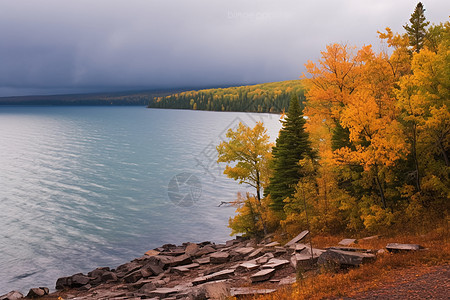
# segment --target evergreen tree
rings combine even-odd
[[[412,25],[407,24],[403,26],[406,31],[409,38],[410,44],[415,52],[419,52],[423,48],[424,42],[426,35],[426,27],[430,24],[426,19],[424,14],[425,10],[422,3],[419,2],[409,20]]]
[[[271,208],[277,212],[282,212],[284,205],[283,200],[294,195],[296,186],[301,176],[299,161],[303,159],[307,155],[313,158],[313,154],[308,137],[308,133],[305,132],[304,127],[306,122],[303,116],[299,103],[298,97],[294,94],[291,99],[286,119],[282,121],[283,126],[276,141],[276,146],[272,149],[273,160],[271,166],[273,173],[268,186],[265,190],[265,195],[270,194],[271,200]]]

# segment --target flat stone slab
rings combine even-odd
[[[217,272],[213,273],[209,275],[198,277],[192,281],[193,286],[194,285],[197,285],[208,282],[212,281],[216,281],[220,280],[227,279],[232,275],[234,274],[235,270],[231,269],[227,269]]]
[[[338,247],[335,246],[327,248],[328,249],[338,250],[354,252],[369,253],[371,252],[371,250],[362,248],[348,247]]]
[[[252,247],[242,247],[234,249],[234,251],[240,254],[245,256],[250,254],[256,249]]]
[[[229,253],[225,252],[215,252],[210,255],[210,263],[215,264],[220,264],[228,262],[229,258]]]
[[[253,283],[256,282],[266,281],[270,279],[275,273],[275,269],[264,269],[252,275],[250,278]]]
[[[169,295],[177,293],[180,290],[176,288],[158,288],[154,290],[150,292],[149,292],[148,296],[153,297],[167,298]]]
[[[300,252],[302,251],[308,247],[309,247],[308,245],[304,244],[295,244],[290,247],[291,249],[293,248],[295,252]]]
[[[262,255],[263,254],[262,252],[263,248],[258,248],[254,250],[249,256],[250,259],[255,258]]]
[[[375,260],[376,256],[374,254],[355,252],[349,251],[345,251],[333,249],[329,249],[321,255],[318,260],[318,264],[324,264],[328,262],[333,262],[341,266],[358,266],[364,263],[369,262]]]
[[[210,262],[210,257],[203,257],[201,258],[200,258],[193,260],[197,263],[202,265],[203,264],[209,264]]]
[[[317,262],[318,258],[318,256],[313,256],[312,258],[310,254],[300,253],[295,253],[291,258],[291,265],[296,269],[301,268],[305,269],[309,269],[313,267]]]
[[[272,242],[270,243],[265,245],[265,247],[273,247],[281,245],[279,244],[281,243],[274,241],[276,242]]]
[[[160,252],[156,250],[150,250],[146,252],[145,251],[145,255],[150,256],[154,256],[160,254]]]
[[[255,270],[259,268],[259,265],[254,263],[249,262],[245,262],[243,263],[238,265],[237,268],[238,270],[242,270],[242,269],[246,271],[250,271]]]
[[[240,287],[238,288],[231,288],[230,293],[232,297],[246,296],[255,295],[259,295],[268,294],[272,293],[276,291],[276,289],[260,289],[245,287]]]
[[[183,273],[188,272],[192,269],[195,268],[197,268],[201,265],[197,263],[191,263],[193,264],[184,265],[176,267],[173,267],[172,269]]]
[[[423,247],[417,244],[407,244],[393,243],[389,243],[386,247],[386,248],[389,252],[408,251],[416,251],[422,249],[423,249]]]
[[[297,243],[307,236],[309,233],[309,231],[307,230],[305,230],[303,231],[287,243],[286,244],[285,246],[289,246],[288,247],[296,243]]]
[[[262,266],[263,269],[280,269],[286,265],[290,264],[288,260],[273,258],[267,262],[267,263]]]
[[[356,239],[347,239],[349,238],[341,240],[338,244],[343,246],[347,246],[352,244],[355,243]]]

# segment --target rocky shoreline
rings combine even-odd
[[[58,299],[72,299],[76,300],[93,299],[220,299],[231,296],[238,298],[244,296],[272,293],[281,287],[295,282],[297,274],[310,270],[319,270],[319,266],[345,268],[355,266],[375,260],[377,251],[348,247],[356,240],[348,239],[341,241],[339,246],[322,249],[317,249],[308,244],[300,243],[310,233],[305,230],[283,246],[268,236],[261,240],[238,237],[223,244],[216,244],[208,241],[200,243],[186,243],[179,245],[167,244],[149,251],[143,256],[121,265],[114,269],[107,267],[100,267],[86,274],[80,273],[58,279],[55,286],[56,292],[50,293],[47,287],[32,288],[26,296],[15,290],[0,297],[0,300],[11,300],[27,298]],[[420,250],[420,245],[398,244],[390,244],[385,248],[389,251],[397,251]]]

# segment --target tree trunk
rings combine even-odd
[[[378,176],[378,169],[376,165],[375,170],[376,174],[375,175],[375,181],[377,185],[380,195],[380,196],[382,203],[384,209],[387,209],[386,199],[385,198],[384,191]]]

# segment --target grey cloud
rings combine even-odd
[[[0,8],[0,95],[25,94],[37,91],[48,93],[67,91],[78,92],[100,90],[212,85],[263,82],[298,78],[304,70],[303,64],[309,59],[316,60],[327,44],[335,42],[345,42],[351,44],[378,44],[376,31],[390,25],[395,31],[400,31],[416,5],[416,1],[366,0],[273,1],[261,0],[206,1],[178,0],[131,0],[127,1],[103,0],[90,1],[82,0],[43,0],[39,1],[1,0]],[[435,0],[425,4],[427,18],[434,22],[448,21],[449,6],[445,0]]]

